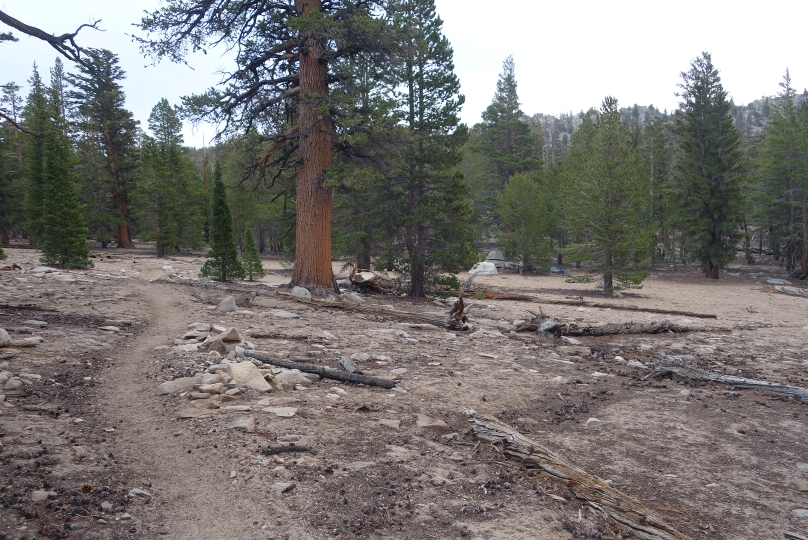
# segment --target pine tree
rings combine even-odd
[[[38,135],[26,135],[23,150],[25,181],[24,207],[26,222],[26,232],[32,245],[37,246],[41,245],[43,234],[43,209],[42,204],[45,188],[44,170],[45,158],[45,134],[49,127],[49,108],[46,90],[35,64],[29,83],[31,89],[22,113],[23,125],[27,131]]]
[[[459,123],[458,114],[464,101],[454,69],[452,48],[442,32],[442,22],[435,12],[434,0],[403,0],[395,5],[395,27],[402,32],[400,50],[402,63],[398,108],[405,130],[401,144],[402,162],[389,180],[387,196],[391,220],[402,243],[390,242],[403,251],[402,269],[409,273],[411,281],[409,296],[424,297],[430,276],[442,270],[457,270],[469,262],[473,232],[468,223],[471,215],[468,188],[457,168],[462,158],[462,147],[469,135],[466,126]]]
[[[210,250],[207,255],[208,260],[204,264],[200,272],[201,276],[212,276],[223,282],[235,277],[244,279],[245,271],[239,259],[234,239],[232,219],[227,200],[224,184],[222,180],[222,172],[221,163],[217,161],[214,171],[214,182],[211,201],[211,237]]]
[[[245,238],[242,265],[248,280],[252,281],[255,278],[261,278],[265,276],[265,271],[263,270],[262,263],[259,257],[253,234],[252,228],[245,229]]]
[[[153,109],[148,122],[149,128],[154,137],[144,136],[142,142],[139,181],[133,193],[136,211],[141,229],[141,239],[155,241],[157,256],[162,257],[176,253],[184,248],[199,247],[202,236],[202,217],[200,212],[203,202],[199,176],[194,172],[192,163],[184,155],[182,146],[181,123],[174,108],[163,98]]]
[[[89,147],[103,158],[107,180],[107,189],[96,190],[89,202],[91,210],[101,205],[105,212],[95,213],[97,221],[108,220],[110,222],[96,225],[98,229],[115,228],[118,247],[134,247],[131,237],[132,219],[128,200],[134,183],[137,164],[137,139],[138,123],[125,108],[125,96],[120,83],[125,77],[125,72],[119,67],[117,55],[105,49],[84,49],[85,61],[78,65],[79,74],[67,77],[75,89],[68,94],[81,120],[78,125]],[[110,197],[114,206],[110,208],[107,201]]]
[[[649,249],[652,236],[647,223],[650,202],[647,178],[643,175],[637,154],[631,143],[629,129],[622,123],[616,99],[607,96],[604,101],[596,123],[586,119],[573,138],[573,144],[565,172],[564,199],[567,220],[576,239],[565,251],[572,261],[590,262],[592,271],[603,275],[603,289],[609,293],[619,287],[637,287],[647,275]]]
[[[48,93],[48,106],[49,116],[45,131],[43,151],[44,158],[43,171],[42,226],[42,262],[67,267],[91,267],[87,237],[87,228],[83,214],[84,209],[79,202],[79,194],[74,175],[75,158],[70,140],[67,134],[67,122],[64,116],[63,96],[64,92],[64,74],[62,70],[61,61],[57,60],[57,64],[51,73],[52,81]]]
[[[544,191],[538,183],[527,174],[517,173],[508,180],[503,191],[497,198],[497,215],[501,227],[496,236],[497,240],[509,256],[518,256],[522,263],[521,268],[528,269],[535,267],[546,271],[550,261],[548,210]]]
[[[649,180],[651,199],[650,222],[653,226],[655,235],[662,248],[660,255],[670,252],[675,263],[675,232],[674,209],[676,205],[673,195],[672,172],[672,149],[670,145],[672,138],[670,126],[665,124],[661,116],[656,116],[643,127],[638,143],[638,150],[643,168]],[[657,249],[652,249],[652,265],[657,255]]]
[[[0,97],[0,111],[4,116],[0,121],[0,189],[0,247],[9,245],[11,231],[22,229],[24,219],[23,206],[24,182],[24,164],[22,151],[25,134],[14,125],[21,123],[22,97],[18,94],[21,88],[13,82],[2,85],[2,97]]]
[[[528,123],[522,119],[524,115],[520,108],[515,75],[515,65],[511,55],[503,63],[503,70],[498,79],[496,92],[492,102],[482,114],[482,139],[477,148],[493,163],[501,185],[504,185],[513,174],[538,170],[541,166],[541,153],[543,145],[541,133],[533,131]]]
[[[730,114],[731,105],[709,54],[705,52],[692,61],[689,71],[682,73],[680,112],[677,116],[676,127],[680,157],[676,165],[677,183],[677,196],[680,207],[679,223],[687,240],[690,254],[700,261],[705,277],[718,279],[720,268],[735,258],[744,210],[744,159],[740,134]]]

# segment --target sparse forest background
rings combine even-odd
[[[808,92],[793,89],[787,69],[781,82],[772,81],[773,94],[746,105],[733,104],[708,53],[702,53],[688,66],[670,66],[682,72],[677,111],[660,111],[650,104],[625,106],[609,95],[597,106],[556,116],[521,111],[517,82],[519,66],[507,57],[498,80],[492,80],[493,99],[476,126],[461,125],[458,115],[464,100],[452,63],[453,52],[431,0],[399,0],[382,9],[340,13],[340,29],[305,19],[289,35],[318,36],[330,69],[329,88],[309,110],[285,48],[250,41],[228,86],[185,98],[182,103],[157,102],[145,126],[133,118],[120,85],[126,74],[113,51],[86,48],[81,63],[34,66],[29,81],[2,81],[0,136],[0,241],[7,247],[12,237],[25,238],[43,251],[45,262],[69,266],[89,265],[87,238],[107,247],[132,247],[134,239],[154,243],[155,254],[162,257],[215,245],[211,234],[229,227],[241,257],[253,249],[294,259],[304,150],[299,128],[301,116],[312,113],[329,120],[328,156],[316,182],[329,199],[330,238],[318,238],[315,245],[360,268],[397,271],[406,276],[410,295],[422,296],[449,274],[468,269],[491,249],[500,249],[524,272],[548,272],[551,266],[573,265],[592,272],[605,291],[638,286],[653,266],[699,263],[706,278],[718,278],[723,267],[740,256],[750,263],[766,253],[781,262],[784,271],[803,280],[808,272]],[[187,148],[181,136],[182,119],[220,121],[222,136],[206,149]],[[251,84],[246,74],[271,61],[275,95]],[[214,184],[222,182],[231,223],[223,224],[214,209]],[[168,10],[141,21],[144,31],[167,27]],[[180,55],[158,40],[144,43],[157,55]]]

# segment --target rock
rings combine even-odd
[[[235,299],[233,296],[228,296],[217,306],[216,310],[220,312],[229,313],[237,310]]]
[[[627,366],[636,368],[645,369],[647,366],[643,363],[636,360],[630,360],[627,362]]]
[[[211,325],[207,323],[192,323],[188,326],[189,330],[194,330],[200,332],[209,332],[211,329]]]
[[[191,330],[182,335],[182,339],[186,340],[191,339],[203,339],[207,337],[207,332],[202,332],[194,330]]]
[[[32,326],[40,328],[45,328],[48,324],[48,323],[44,321],[34,320],[27,320],[22,322],[22,324],[28,326]]]
[[[297,485],[293,482],[277,482],[272,485],[271,490],[281,494],[287,493],[293,490]]]
[[[438,431],[447,432],[451,431],[448,425],[444,421],[437,419],[432,418],[428,416],[420,413],[416,415],[417,426],[428,429],[433,429]]]
[[[366,362],[370,360],[371,359],[371,355],[367,353],[359,352],[351,355],[350,359],[356,362]]]
[[[345,468],[352,471],[357,471],[372,467],[376,465],[376,463],[371,461],[364,462],[356,462],[350,463],[345,465]]]
[[[242,430],[248,432],[254,431],[255,427],[255,419],[252,417],[241,417],[229,422],[220,422],[219,426],[223,427],[226,429],[233,429]]]
[[[209,353],[214,352],[218,354],[223,356],[228,354],[227,347],[221,339],[216,339],[211,341],[208,347]]]
[[[124,319],[106,319],[103,323],[104,325],[125,326],[130,326],[134,324],[134,320]]]
[[[407,373],[408,369],[406,368],[398,368],[390,371],[391,374],[396,377],[404,374]]]
[[[223,375],[214,373],[206,373],[201,375],[200,384],[203,385],[209,385],[221,383],[221,384],[226,385],[227,381]]]
[[[51,491],[46,491],[36,490],[31,492],[30,496],[30,500],[35,502],[47,500],[49,498],[56,497],[58,493]]]
[[[289,418],[294,417],[298,409],[294,407],[267,407],[261,410],[264,412],[271,413],[279,417],[285,418]]]
[[[198,352],[200,344],[196,342],[187,344],[179,345],[172,348],[173,351],[178,352]]]
[[[241,334],[234,328],[230,327],[216,338],[224,342],[241,342],[242,338]]]
[[[382,419],[378,421],[380,425],[391,428],[397,430],[400,428],[400,420],[386,419]]]
[[[127,513],[124,513],[119,516],[121,520],[129,520],[133,517],[131,515]]]
[[[618,355],[614,357],[614,361],[621,363],[626,363],[625,358],[622,358],[624,357]]]
[[[0,328],[0,347],[6,347],[11,344],[11,339],[9,335],[5,329]]]
[[[134,488],[129,491],[128,496],[134,499],[141,499],[148,500],[152,498],[151,493],[139,488]]]
[[[102,326],[98,328],[105,331],[114,332],[120,332],[120,328],[116,326]]]
[[[109,501],[103,501],[100,506],[102,510],[103,511],[108,513],[112,511],[114,507],[113,506]]]
[[[688,397],[691,396],[691,392],[689,390],[685,389],[684,389],[680,391],[679,394],[684,397]]]
[[[224,412],[251,412],[252,410],[251,406],[247,405],[229,405],[231,406],[226,406],[221,409]]]
[[[793,489],[797,491],[804,492],[808,492],[808,481],[802,479],[796,478],[789,478],[787,485],[788,488]]]
[[[592,417],[587,420],[585,424],[586,429],[599,429],[600,425],[600,421],[596,418]]]
[[[211,326],[211,330],[216,332],[219,333],[225,332],[227,329],[227,327],[220,325],[216,324],[212,324]]]
[[[38,336],[32,337],[25,338],[19,342],[18,341],[18,346],[28,347],[37,345],[44,342],[44,338]]]
[[[787,280],[783,279],[775,278],[770,278],[772,279],[767,279],[767,283],[777,285],[791,285],[791,282]]]
[[[271,391],[272,387],[264,378],[260,371],[252,362],[246,361],[243,362],[227,364],[227,373],[235,382],[244,384],[249,388],[263,392]]]
[[[796,465],[799,470],[808,471],[808,463],[797,463]]]
[[[205,410],[197,408],[188,408],[190,409],[185,409],[177,413],[177,419],[189,419],[206,417],[211,415],[218,414],[213,410]]]
[[[331,339],[336,339],[336,336],[330,332],[328,331],[323,331],[323,335],[326,339],[333,340]]]
[[[4,392],[13,392],[19,390],[24,386],[24,382],[20,379],[15,377],[9,379],[3,383],[2,388]]]
[[[184,377],[164,382],[158,386],[155,392],[156,395],[164,395],[176,393],[184,391],[199,383],[201,379],[200,374],[193,377]]]
[[[562,376],[558,376],[549,381],[555,384],[568,384],[568,380]]]
[[[295,370],[282,370],[281,372],[274,375],[276,380],[284,384],[296,385],[295,384],[309,385],[312,381],[306,377],[298,370],[294,369]]]
[[[571,345],[584,345],[581,341],[571,337],[566,336],[562,336],[562,340],[570,344]]]
[[[302,372],[303,377],[307,378],[311,383],[316,383],[320,381],[321,379],[319,375],[311,373],[308,373]]]
[[[793,510],[793,512],[797,517],[808,517],[808,509],[797,509]]]
[[[313,298],[309,290],[302,287],[296,286],[291,290],[291,295],[308,299]]]
[[[272,313],[274,317],[276,317],[286,319],[291,319],[298,318],[301,316],[300,315],[290,312],[282,310],[277,310]]]
[[[360,303],[364,303],[365,299],[357,293],[350,291],[341,294],[342,298],[353,302]]]
[[[212,396],[211,395],[210,393],[196,392],[191,392],[187,395],[190,400],[195,400],[208,399]]]

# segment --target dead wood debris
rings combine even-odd
[[[349,280],[357,289],[368,292],[383,293],[391,293],[397,291],[400,287],[400,282],[388,279],[386,276],[370,270],[363,270],[357,269],[352,264]]]
[[[729,329],[717,327],[691,326],[679,325],[666,321],[646,323],[608,323],[601,325],[580,325],[573,323],[566,323],[544,315],[539,311],[531,320],[521,324],[513,329],[517,332],[536,332],[547,337],[559,338],[563,336],[590,336],[594,337],[624,334],[645,334],[730,331]]]
[[[262,455],[274,455],[284,453],[290,453],[307,452],[317,454],[317,450],[309,446],[303,445],[299,445],[291,444],[287,446],[269,447],[262,450]]]
[[[685,361],[680,358],[660,354],[656,357],[660,360],[654,366],[654,370],[648,375],[644,379],[666,376],[674,376],[682,380],[715,382],[728,385],[736,389],[751,389],[775,393],[786,397],[799,399],[808,403],[808,389],[804,388],[766,381],[716,373],[703,370],[689,366]]]
[[[791,531],[783,531],[784,538],[791,540],[808,540],[808,532],[802,533]]]
[[[569,461],[565,458],[529,439],[511,427],[492,417],[479,415],[470,420],[472,432],[480,439],[494,443],[495,447],[505,454],[522,460],[532,467],[536,467],[549,477],[566,485],[580,500],[612,518],[619,524],[632,532],[636,537],[646,540],[685,540],[689,538],[665,522],[662,516],[614,488],[605,483],[602,479]]]
[[[291,369],[296,369],[302,372],[315,374],[323,378],[380,387],[387,389],[393,389],[397,384],[392,380],[357,374],[338,371],[325,367],[289,360],[274,358],[259,354],[252,351],[244,351],[243,356],[264,362],[263,363]]]
[[[495,291],[479,291],[485,299],[502,300],[528,301],[542,304],[579,306],[593,308],[611,309],[625,311],[631,311],[702,318],[717,318],[717,315],[687,311],[656,308],[648,308],[625,304],[598,302],[585,300],[581,297],[555,298],[541,297],[533,295],[520,294]],[[473,294],[476,291],[468,291]]]
[[[4,303],[0,303],[0,309],[17,310],[42,311],[40,312],[58,312],[58,310],[52,308],[48,308],[34,304],[20,304]]]

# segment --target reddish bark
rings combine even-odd
[[[305,38],[299,57],[300,91],[299,118],[298,124],[301,135],[299,149],[299,164],[297,172],[296,210],[296,250],[292,284],[315,290],[334,289],[331,240],[332,190],[324,187],[325,173],[333,163],[333,130],[329,116],[317,110],[328,97],[328,66],[323,57],[323,45],[311,31]],[[296,12],[303,16],[321,10],[321,0],[296,0]]]
[[[112,181],[112,194],[119,220],[117,228],[117,243],[119,248],[133,248],[135,247],[130,235],[130,226],[131,219],[128,208],[126,192],[124,185],[125,181],[122,174],[117,167],[117,162],[118,156],[115,150],[109,128],[107,119],[102,116],[102,131],[104,136],[108,171]]]

